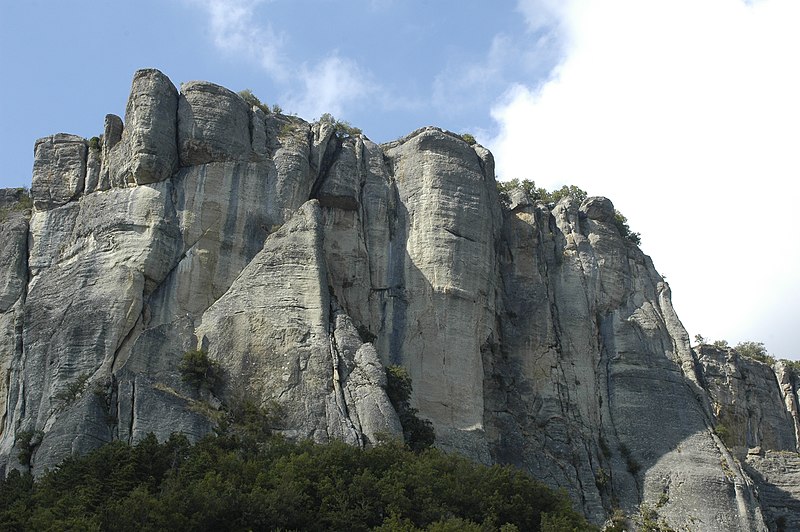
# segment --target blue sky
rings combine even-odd
[[[0,0],[0,156],[0,186],[29,186],[34,140],[56,132],[98,135],[106,113],[123,114],[132,75],[137,68],[157,67],[178,84],[195,79],[209,80],[237,91],[248,87],[263,100],[310,120],[327,111],[359,127],[374,141],[386,142],[427,124],[473,134],[495,153],[499,178],[529,178],[548,188],[575,183],[592,194],[609,196],[643,238],[643,248],[671,284],[675,306],[690,334],[729,341],[760,340],[778,357],[800,358],[800,275],[800,250],[794,222],[800,179],[800,3],[795,0],[457,0],[140,0],[135,2]]]

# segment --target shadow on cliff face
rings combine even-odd
[[[765,520],[771,531],[784,532],[800,530],[800,457],[797,453],[781,451],[766,451],[766,453],[749,455],[741,462],[745,471],[756,483],[758,488],[758,497],[764,512]]]
[[[746,484],[739,472],[726,477],[723,462],[733,471],[739,469],[710,431],[710,411],[696,375],[696,362],[688,346],[688,337],[672,311],[668,288],[639,249],[627,244],[612,225],[613,205],[589,197],[580,208],[571,201],[563,201],[551,209],[531,202],[507,213],[499,252],[504,304],[499,319],[500,340],[483,355],[486,374],[487,420],[493,460],[503,463],[513,463],[554,486],[566,488],[591,519],[599,523],[617,507],[633,514],[643,502],[677,524],[691,526],[692,519],[735,527],[758,521],[749,489],[734,489],[735,484]],[[706,505],[694,506],[696,492],[703,492]],[[731,517],[709,515],[723,508]]]
[[[463,141],[438,130],[426,129],[389,148],[393,156],[385,156],[368,143],[357,144],[358,156],[337,159],[330,171],[332,183],[326,181],[320,188],[320,194],[337,194],[333,199],[319,198],[324,206],[326,260],[331,287],[343,309],[373,335],[384,364],[401,364],[408,369],[413,381],[413,403],[423,417],[429,418],[435,424],[438,446],[484,461],[488,460],[483,432],[482,371],[478,336],[486,306],[486,291],[463,287],[474,280],[468,277],[465,264],[472,262],[474,256],[493,260],[493,245],[486,246],[489,252],[485,253],[470,235],[475,229],[464,222],[452,199],[459,194],[486,195],[484,175],[472,182],[451,173],[446,180],[434,173],[411,177],[403,172],[419,172],[425,165],[406,162],[426,155],[429,147],[438,148],[437,155],[452,154],[453,149],[469,149]],[[358,209],[350,210],[343,196],[347,192],[357,197]],[[354,175],[360,175],[360,194],[347,180]],[[355,168],[343,173],[339,163],[351,159]],[[473,174],[480,171],[473,152],[470,170]]]

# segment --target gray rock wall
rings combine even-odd
[[[800,457],[797,453],[784,451],[767,451],[762,454],[749,454],[744,464],[745,469],[758,485],[760,502],[765,514],[767,524],[771,530],[782,531],[800,530]]]
[[[164,439],[177,430],[196,440],[211,431],[222,409],[245,399],[283,411],[282,431],[293,437],[372,446],[380,433],[402,434],[399,420],[385,393],[385,365],[402,364],[413,378],[412,404],[435,426],[437,445],[487,463],[511,463],[570,493],[577,506],[599,524],[617,507],[634,516],[643,503],[678,530],[764,530],[760,493],[787,485],[778,468],[730,450],[714,431],[723,412],[741,421],[733,430],[747,445],[792,452],[798,443],[797,389],[788,369],[776,369],[694,351],[670,301],[670,290],[647,256],[616,231],[611,201],[598,197],[547,205],[515,189],[506,205],[498,198],[491,153],[432,126],[380,147],[363,136],[347,137],[328,122],[315,123],[251,108],[237,95],[212,83],[190,82],[178,92],[160,71],[136,72],[124,122],[109,114],[99,142],[59,134],[37,142],[33,184],[34,212],[4,218],[0,242],[0,464],[40,473],[71,453],[81,453],[114,439],[135,442],[151,432]],[[211,390],[185,383],[178,369],[183,352],[202,348],[222,368],[223,380]],[[17,463],[19,435],[31,434],[32,464]],[[792,490],[766,513],[769,524],[797,498]]]
[[[34,203],[37,209],[44,210],[63,205],[77,198],[84,190],[87,166],[87,142],[79,136],[60,133],[36,141],[34,149],[34,161],[31,191],[34,198]]]
[[[739,356],[735,350],[704,345],[697,349],[707,387],[712,403],[717,424],[724,427],[729,446],[748,448],[760,447],[777,451],[797,451],[797,445],[793,412],[785,402],[784,393],[779,384],[775,371],[765,363]]]

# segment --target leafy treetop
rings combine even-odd
[[[319,122],[327,122],[335,127],[337,136],[340,138],[346,138],[355,137],[362,134],[362,129],[353,126],[348,122],[335,119],[330,113],[325,113],[320,117]]]
[[[379,530],[586,531],[597,530],[575,511],[565,492],[555,492],[513,467],[485,466],[433,449],[416,454],[398,442],[389,442],[364,450],[337,441],[323,445],[306,442],[292,443],[274,435],[256,445],[246,445],[233,434],[210,435],[192,446],[184,435],[174,435],[161,444],[151,433],[133,447],[117,440],[81,457],[71,457],[37,481],[13,469],[0,484],[0,527],[4,530],[104,530],[127,531],[186,530]]]
[[[261,101],[248,87],[238,92],[238,95],[247,103],[251,106],[259,107],[264,113],[269,114],[270,110],[269,106]]]
[[[183,354],[179,363],[179,371],[183,380],[188,383],[199,388],[202,387],[212,391],[222,378],[222,371],[219,365],[216,361],[211,360],[205,350],[192,350]]]
[[[508,181],[497,181],[497,186],[502,198],[508,201],[508,195],[510,191],[517,188],[521,188],[534,200],[539,200],[549,204],[555,204],[565,197],[569,196],[573,197],[576,201],[580,202],[588,197],[587,192],[580,188],[574,185],[569,186],[565,185],[558,189],[551,191],[536,186],[534,181],[526,179],[520,180],[515,178]]]
[[[404,441],[413,451],[420,451],[431,447],[435,441],[435,434],[431,421],[418,417],[418,410],[410,406],[410,399],[412,392],[412,381],[408,372],[403,366],[391,365],[386,368],[387,384],[386,391],[390,401],[398,414],[403,429]]]

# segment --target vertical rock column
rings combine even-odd
[[[404,211],[406,241],[405,256],[393,256],[390,260],[402,263],[405,280],[405,308],[402,316],[395,316],[393,326],[401,333],[402,344],[393,346],[390,356],[408,368],[414,383],[414,400],[422,416],[432,419],[436,432],[438,445],[488,462],[489,457],[484,434],[483,419],[484,413],[482,347],[493,333],[495,290],[495,234],[500,225],[493,176],[484,175],[485,164],[472,148],[456,136],[434,128],[427,128],[387,147],[386,152],[393,165],[400,203],[397,208]]]
[[[142,185],[162,181],[170,177],[178,169],[178,154],[176,137],[178,98],[177,90],[170,80],[160,71],[153,69],[142,69],[134,74],[131,91],[126,108],[124,128],[119,142],[109,149],[108,157],[101,172],[101,183],[105,175],[112,186]],[[106,138],[105,143],[112,144],[116,138]],[[118,131],[118,124],[112,122],[112,130]],[[106,133],[110,132],[107,119]]]
[[[6,451],[13,442],[8,438],[3,438],[8,432],[6,424],[9,388],[19,367],[19,361],[21,354],[21,334],[22,316],[27,275],[27,255],[28,221],[29,213],[17,207],[22,196],[20,191],[7,190],[0,190],[0,210],[4,211],[4,216],[0,220],[0,453]]]

